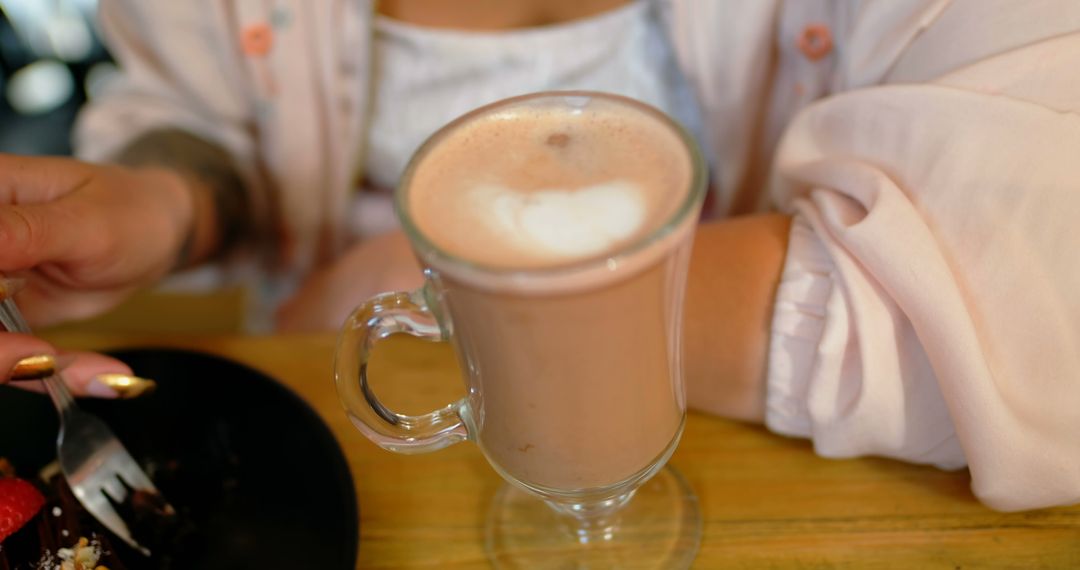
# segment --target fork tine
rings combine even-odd
[[[120,479],[110,474],[106,474],[102,479],[100,487],[104,493],[108,495],[114,501],[119,504],[124,502],[128,494],[127,490],[124,486]]]
[[[138,550],[147,556],[151,554],[150,550],[138,544],[133,538],[126,524],[112,506],[105,494],[100,492],[82,494],[78,497],[83,504],[94,516],[100,522],[108,529],[134,549]]]
[[[158,493],[157,489],[147,475],[133,458],[125,451],[113,456],[110,461],[115,472],[127,485],[136,490]]]

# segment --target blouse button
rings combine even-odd
[[[270,26],[265,23],[257,23],[244,28],[241,35],[241,46],[244,53],[249,56],[258,57],[266,56],[271,51],[273,44],[273,32]]]
[[[833,41],[830,29],[825,24],[810,24],[805,27],[797,40],[797,45],[799,49],[805,57],[812,61],[817,61],[827,56],[833,50]]]

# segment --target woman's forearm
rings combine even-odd
[[[791,220],[789,216],[769,214],[735,218],[701,225],[696,234],[688,282],[684,321],[685,365],[688,397],[691,408],[736,419],[759,422],[763,420],[765,408],[765,376],[773,302],[785,257]]]

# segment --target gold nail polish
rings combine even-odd
[[[17,278],[0,277],[0,301],[12,297],[25,286],[25,279]]]
[[[124,399],[134,398],[152,392],[156,387],[156,383],[152,380],[142,378],[130,375],[113,373],[111,374],[100,374],[94,378],[117,393],[119,398]]]
[[[55,357],[48,355],[36,355],[20,359],[13,368],[8,379],[12,381],[34,380],[46,378],[56,373],[58,367]]]

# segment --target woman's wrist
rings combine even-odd
[[[701,225],[696,235],[688,283],[684,320],[685,362],[688,399],[692,408],[735,419],[759,422],[764,420],[765,400],[765,379],[773,304],[785,257],[791,220],[789,216],[769,214],[741,217]]]
[[[131,170],[141,179],[142,191],[154,192],[158,197],[158,201],[174,223],[163,229],[166,235],[164,240],[169,250],[166,272],[181,270],[195,265],[213,256],[217,248],[216,212],[208,189],[196,179],[180,171],[166,167],[140,167]]]
[[[247,197],[242,180],[227,152],[213,144],[181,130],[165,129],[147,133],[133,142],[115,158],[117,163],[159,174],[164,171],[171,179],[170,189],[183,193],[180,208],[187,208],[189,216],[183,239],[179,243],[174,269],[185,269],[227,253],[239,242],[247,238],[252,226]]]
[[[215,257],[221,249],[222,239],[222,231],[216,204],[213,194],[214,190],[197,178],[180,171],[173,171],[172,174],[179,178],[182,186],[188,197],[191,209],[191,215],[186,228],[184,237],[174,265],[175,270],[187,269]]]

